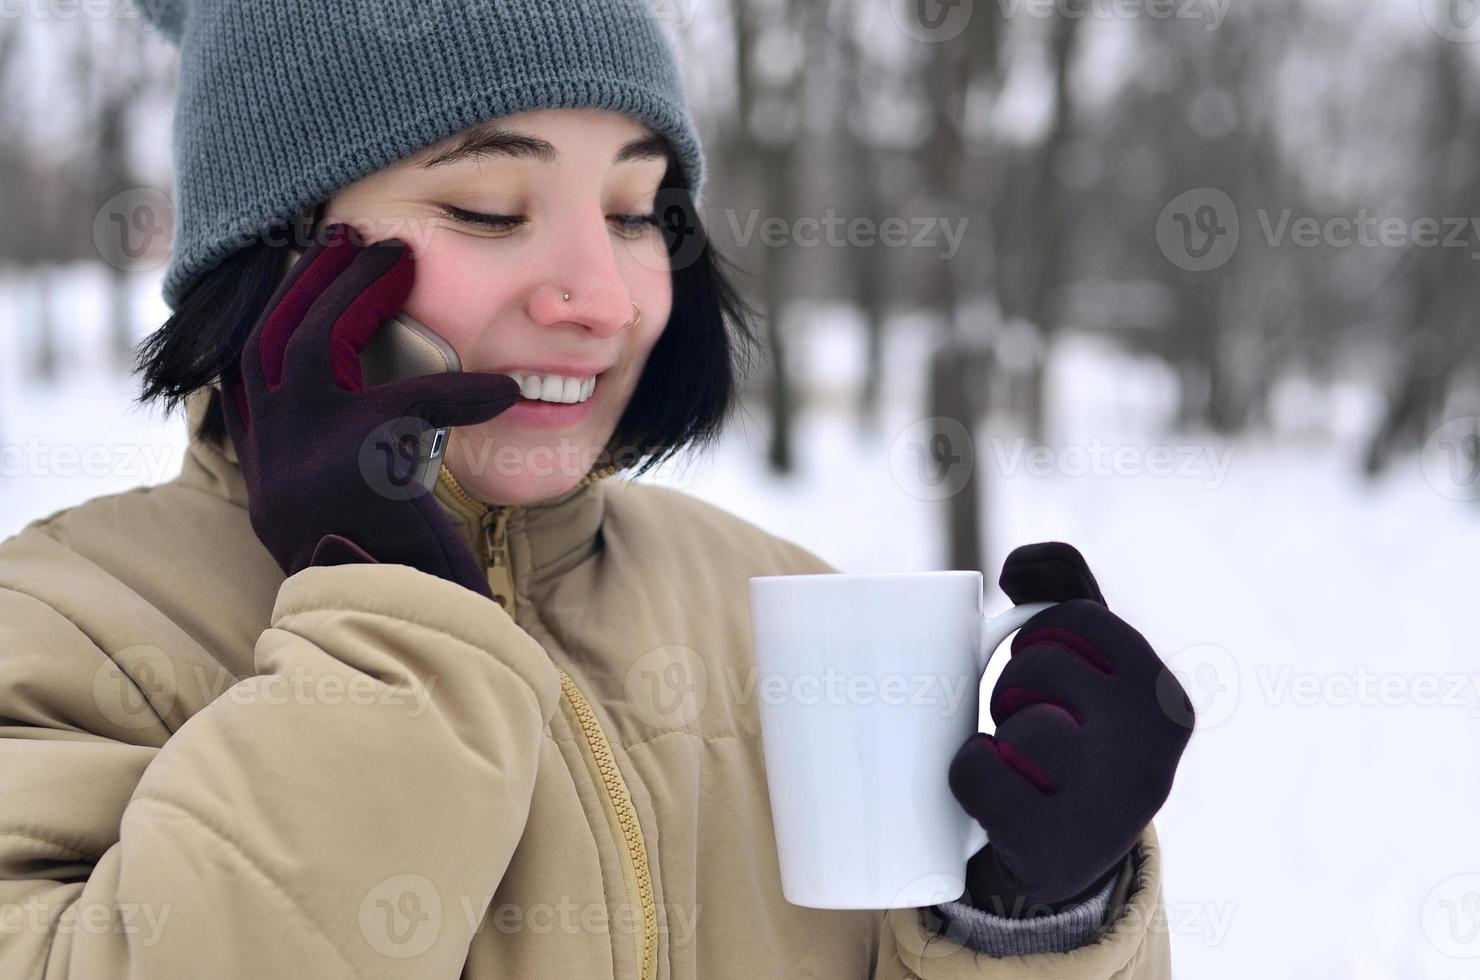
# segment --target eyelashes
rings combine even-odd
[[[528,222],[527,216],[491,214],[471,211],[446,204],[438,204],[439,210],[451,220],[489,230],[504,232],[511,231]],[[650,227],[659,227],[659,217],[656,213],[630,214],[608,215],[609,219],[617,223],[625,234],[643,234]]]
[[[645,213],[643,214],[625,214],[609,216],[624,222],[629,229],[637,231],[644,231],[646,226],[659,227],[659,216],[655,213]]]
[[[510,230],[526,222],[526,217],[513,215],[496,215],[470,211],[447,204],[439,204],[438,208],[444,216],[461,223],[498,230]]]

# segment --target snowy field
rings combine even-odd
[[[988,582],[1010,547],[1033,540],[1065,539],[1084,551],[1115,610],[1139,628],[1182,677],[1201,721],[1157,825],[1165,848],[1166,903],[1177,975],[1186,978],[1458,978],[1480,976],[1480,847],[1471,828],[1480,808],[1480,664],[1476,664],[1475,586],[1480,555],[1480,506],[1448,498],[1426,480],[1415,456],[1376,484],[1356,479],[1354,442],[1373,406],[1361,391],[1281,385],[1281,434],[1232,442],[1165,430],[1171,391],[1164,370],[1089,340],[1066,341],[1052,375],[1053,423],[1049,448],[1032,454],[1005,423],[982,430],[971,458],[987,504]],[[721,505],[819,553],[845,572],[940,568],[943,506],[903,462],[923,402],[919,325],[900,320],[890,348],[889,402],[879,436],[858,435],[845,414],[861,351],[838,314],[817,309],[798,345],[798,375],[819,380],[795,429],[800,472],[781,482],[764,473],[764,406],[751,404],[716,452],[654,477]],[[179,469],[185,425],[131,408],[132,381],[109,375],[100,358],[98,278],[79,272],[70,281],[62,345],[72,351],[56,386],[28,381],[20,349],[34,313],[8,278],[0,286],[0,537],[35,518],[101,493],[171,478]],[[144,324],[163,321],[155,284],[140,282],[137,305]],[[989,606],[1006,605],[993,586]]]

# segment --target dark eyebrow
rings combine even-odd
[[[632,140],[622,146],[614,157],[613,163],[617,164],[640,159],[669,159],[671,155],[666,141],[661,135],[649,134]]]
[[[555,162],[559,156],[557,148],[547,140],[499,127],[494,123],[477,128],[451,147],[418,164],[421,169],[429,169],[461,161],[486,157],[501,157]],[[643,159],[668,159],[670,155],[666,141],[659,134],[646,134],[622,145],[613,159],[614,164]]]

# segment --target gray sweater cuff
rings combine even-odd
[[[961,945],[994,957],[1068,952],[1088,943],[1104,923],[1118,875],[1112,875],[1100,891],[1083,902],[1066,908],[1053,915],[1019,919],[998,916],[961,901],[946,902],[932,907],[942,921],[940,933]]]

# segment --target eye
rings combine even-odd
[[[438,209],[447,217],[458,222],[496,231],[508,231],[527,223],[528,217],[521,215],[507,215],[489,214],[471,211],[446,204],[438,204]]]
[[[655,213],[646,213],[642,214],[619,214],[608,216],[618,224],[624,233],[632,237],[645,233],[649,227],[655,228],[659,226],[659,216]]]
[[[529,219],[523,215],[508,215],[490,214],[472,211],[447,204],[438,204],[438,208],[443,215],[457,222],[497,231],[508,231],[527,223]],[[632,237],[643,234],[650,228],[659,227],[659,217],[656,213],[628,214],[610,214],[609,219],[616,223],[624,235]]]

